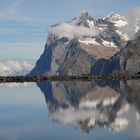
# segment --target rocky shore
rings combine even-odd
[[[0,76],[0,83],[6,83],[17,82],[21,83],[26,82],[35,82],[52,81],[71,81],[75,80],[82,81],[99,80],[133,80],[133,79],[135,80],[140,79],[140,74],[138,73],[130,75],[126,74],[118,74],[102,75],[97,76],[93,75],[89,75],[83,74],[85,75],[69,76],[58,76],[54,75],[48,76]]]

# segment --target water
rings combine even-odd
[[[49,82],[44,83],[14,84],[1,84],[0,87],[0,140],[44,140],[48,139],[59,140],[65,139],[70,140],[86,140],[91,140],[95,139],[106,140],[110,139],[117,140],[123,139],[124,140],[136,140],[140,139],[140,81],[119,81],[97,82],[80,82],[55,82],[51,83]]]

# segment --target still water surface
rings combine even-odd
[[[92,139],[106,140],[110,139],[117,140],[140,140],[140,81],[123,81],[93,82],[78,82],[72,82],[54,82],[52,83],[48,82],[42,83],[14,84],[1,84],[0,87],[0,140],[44,140],[48,139],[59,140],[65,139],[70,140],[94,140]]]

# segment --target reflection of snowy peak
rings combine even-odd
[[[124,37],[124,35],[112,22],[114,18],[116,22],[118,16],[111,16],[109,21],[109,17],[107,18],[94,20],[87,12],[83,12],[79,15],[81,16],[76,17],[72,20],[61,24],[57,24],[49,28],[49,32],[47,42],[44,51],[33,70],[31,71],[30,75],[45,75],[49,74],[66,75],[70,75],[85,74],[90,73],[92,67],[95,63],[98,60],[104,58],[104,59],[108,59],[111,57],[120,50],[120,48],[124,47],[126,43],[127,37]],[[125,20],[122,17],[121,20]]]
[[[118,100],[119,96],[114,90],[107,86],[102,88],[100,87],[96,87],[94,91],[91,91],[84,96],[84,98],[82,98],[79,104],[80,107],[87,108],[92,108],[96,107],[95,108],[100,105],[101,106],[107,106],[115,104],[116,101]]]
[[[129,82],[125,85],[123,82],[115,86],[118,86],[113,88],[111,87],[115,85],[109,84],[109,85],[104,83],[104,86],[98,85],[94,82],[55,82],[51,84],[49,83],[38,83],[38,85],[44,94],[45,96],[48,108],[49,114],[52,120],[81,129],[84,132],[89,133],[93,128],[98,127],[104,128],[115,132],[119,132],[127,128],[131,123],[132,115],[134,118],[132,119],[139,119],[139,113],[140,109],[139,102],[140,98],[139,97],[139,83],[135,83],[134,84],[132,80],[129,84]],[[127,91],[128,87],[130,89]],[[137,97],[137,101],[135,100]],[[132,96],[129,95],[132,94]]]

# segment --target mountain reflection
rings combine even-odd
[[[93,82],[95,81],[89,82],[82,82],[76,81],[74,82],[59,82],[37,83],[38,86],[44,94],[48,108],[49,114],[52,120],[65,124],[70,125],[76,128],[80,129],[85,133],[89,133],[93,129],[97,127],[104,128],[115,132],[119,132],[127,129],[131,131],[132,129],[138,131],[140,127],[140,83],[139,81],[115,81]],[[135,122],[138,125],[134,125]]]

